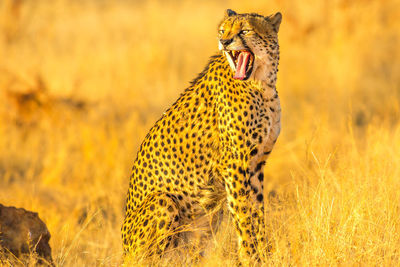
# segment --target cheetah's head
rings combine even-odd
[[[279,58],[278,32],[282,17],[281,13],[277,13],[273,15],[265,17],[254,13],[248,14],[238,14],[232,10],[228,9],[219,27],[219,48],[223,53],[227,59],[234,74],[233,78],[243,80],[251,79],[270,82],[275,82],[276,78],[276,74]]]

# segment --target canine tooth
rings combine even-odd
[[[232,56],[232,52],[230,51],[225,50],[224,52],[227,59],[231,68],[235,73],[236,71],[236,64],[235,66],[234,60]]]

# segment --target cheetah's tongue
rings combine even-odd
[[[250,52],[246,51],[244,51],[239,54],[236,68],[236,72],[233,78],[242,80],[245,79],[246,73],[246,69],[250,56]]]

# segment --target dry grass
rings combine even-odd
[[[361,0],[347,1],[233,1],[132,1],[2,0],[0,4],[0,172],[0,203],[37,211],[52,233],[51,244],[56,265],[64,266],[121,265],[120,228],[131,165],[140,142],[154,122],[204,66],[210,56],[217,51],[216,26],[226,8],[244,12],[254,11],[266,15],[279,10],[284,14],[280,33],[281,61],[278,83],[283,113],[283,127],[281,135],[266,168],[266,187],[269,193],[267,219],[271,244],[271,254],[267,265],[400,265],[400,259],[400,79],[400,4],[398,0],[376,1]],[[228,231],[219,233],[215,250],[198,264],[218,266],[231,264],[235,249],[229,245],[234,236]]]

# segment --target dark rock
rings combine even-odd
[[[3,255],[8,255],[8,258],[18,258],[20,259],[27,255],[36,254],[39,258],[38,263],[47,263],[51,265],[53,264],[51,253],[51,248],[49,244],[50,234],[44,222],[39,218],[38,213],[28,211],[22,208],[7,207],[0,204],[0,250]],[[12,253],[15,257],[9,254]]]

